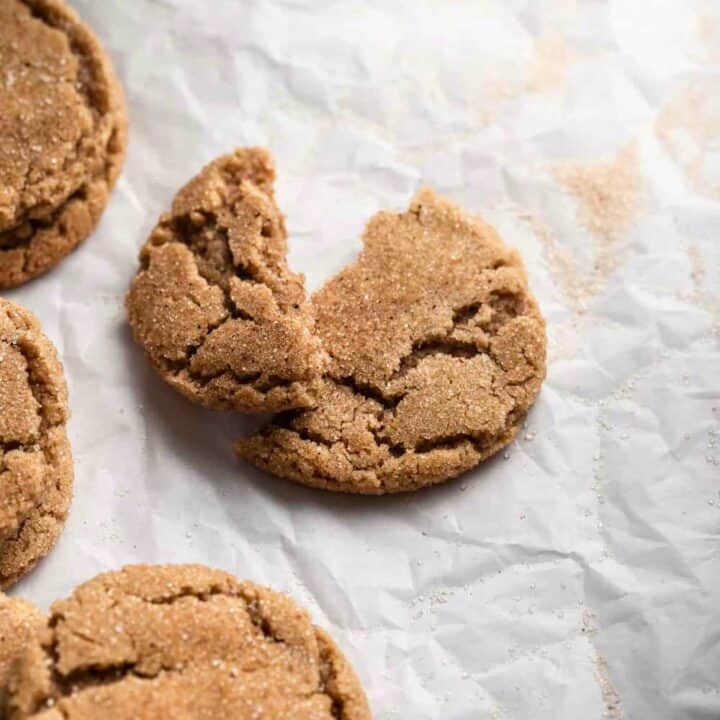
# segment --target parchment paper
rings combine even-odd
[[[9,295],[37,312],[63,357],[70,387],[77,480],[71,516],[57,550],[14,590],[45,606],[95,574],[131,562],[204,562],[288,592],[335,636],[360,673],[377,718],[568,720],[605,717],[653,720],[720,718],[720,4],[709,0],[541,0],[274,0],[72,0],[106,44],[127,90],[132,117],[131,145],[124,174],[94,237],[48,275]],[[159,381],[131,340],[122,305],[140,246],[177,189],[206,162],[242,143],[269,146],[277,159],[279,201],[288,218],[292,261],[314,289],[357,254],[364,222],[379,208],[401,209],[424,182],[486,217],[525,257],[533,289],[546,315],[551,345],[548,378],[523,434],[506,452],[457,482],[401,498],[336,497],[266,477],[234,459],[230,443],[253,422],[197,409]]]

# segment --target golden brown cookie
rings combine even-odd
[[[55,603],[44,631],[25,649],[10,680],[7,713],[9,720],[32,718],[47,720],[134,720],[224,718],[243,720],[292,718],[296,720],[368,720],[370,716],[365,696],[352,670],[330,638],[312,625],[307,614],[283,595],[202,566],[139,566],[104,574],[78,587],[69,599]]]
[[[0,588],[9,586],[25,573],[52,548],[64,523],[72,492],[73,466],[66,427],[68,417],[67,390],[62,367],[53,345],[43,333],[38,322],[30,312],[9,301],[0,299]]]
[[[33,635],[41,629],[45,622],[43,614],[31,604],[18,598],[10,598],[0,593],[0,709],[5,697],[5,692],[13,663],[21,652],[27,645]]]
[[[304,484],[337,491],[374,494],[412,490],[455,477],[492,455],[512,440],[539,391],[545,372],[545,324],[529,288],[520,256],[505,246],[494,229],[426,189],[418,194],[405,214],[381,212],[370,221],[364,236],[364,249],[357,261],[332,278],[313,298],[317,332],[332,361],[315,409],[282,413],[260,432],[235,444],[238,455],[261,468]]]
[[[141,269],[134,280],[126,304],[135,337],[160,375],[189,398],[210,408],[249,412],[307,406],[312,402],[311,387],[320,374],[324,357],[312,332],[312,319],[306,303],[302,277],[290,271],[286,262],[286,233],[283,218],[273,198],[274,166],[266,150],[243,147],[209,165],[176,195],[170,214],[163,216],[140,253]]]
[[[16,286],[48,270],[90,234],[103,210],[123,162],[128,124],[122,92],[106,55],[90,30],[62,0],[0,0],[0,185],[0,287]]]

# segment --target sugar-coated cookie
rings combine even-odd
[[[0,588],[9,586],[27,572],[52,548],[63,526],[72,492],[73,465],[66,427],[69,415],[66,385],[62,366],[53,345],[43,332],[37,320],[30,312],[10,301],[0,299]]]
[[[520,256],[505,245],[491,227],[427,189],[420,192],[404,214],[381,212],[371,220],[364,235],[364,249],[357,260],[328,282],[312,299],[317,333],[331,359],[315,408],[279,414],[264,430],[235,444],[240,457],[278,476],[329,490],[373,494],[413,490],[455,477],[489,457],[513,440],[538,393],[545,374],[546,339],[545,323],[530,292]]]
[[[242,148],[211,163],[177,194],[169,214],[164,215],[141,251],[141,267],[125,302],[135,337],[160,375],[187,397],[207,407],[245,412],[274,411],[311,405],[313,385],[321,374],[324,358],[317,339],[312,333],[312,318],[306,304],[302,277],[290,271],[286,261],[287,246],[284,220],[273,198],[274,166],[266,151],[255,148]]]
[[[0,709],[3,702],[13,664],[20,654],[26,647],[35,633],[39,631],[46,621],[43,614],[30,603],[18,598],[11,598],[0,593]]]
[[[126,111],[122,92],[108,59],[93,33],[62,0],[0,0],[0,287],[16,286],[48,270],[89,235],[102,213],[124,158],[127,133]]]
[[[230,718],[238,720],[292,718],[296,720],[370,720],[365,694],[351,668],[329,636],[312,625],[306,612],[284,595],[248,582],[240,582],[228,574],[197,565],[161,566],[138,565],[101,575],[77,588],[69,598],[54,604],[43,632],[27,646],[10,678],[6,714],[10,720],[33,718],[45,720],[132,720]]]

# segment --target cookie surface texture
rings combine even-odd
[[[90,234],[105,206],[123,160],[127,133],[127,117],[122,93],[109,61],[92,32],[66,4],[59,0],[0,0],[0,179],[0,287],[13,287],[47,271]]]
[[[133,566],[102,575],[77,588],[70,598],[54,604],[44,632],[26,649],[9,683],[9,720],[32,718],[47,720],[110,720],[172,718],[181,720],[221,718],[281,720],[368,720],[370,716],[363,691],[349,665],[325,633],[312,626],[307,614],[283,595],[201,566]]]
[[[69,414],[66,385],[62,366],[53,345],[43,333],[37,320],[30,312],[11,302],[0,298],[0,587],[7,587],[23,575],[52,548],[63,526],[72,492],[73,465],[66,427]]]
[[[141,267],[125,302],[135,337],[160,375],[188,398],[210,408],[245,412],[274,411],[311,405],[311,387],[321,373],[323,358],[318,340],[312,333],[312,319],[305,298],[302,276],[290,272],[286,260],[287,247],[284,220],[273,198],[274,166],[266,150],[245,147],[210,164],[176,195],[170,214],[163,216],[141,252]]]
[[[43,614],[31,604],[18,598],[10,598],[0,593],[0,704],[4,701],[5,693],[13,663],[30,641],[34,634],[40,630],[45,621]]]
[[[332,278],[313,298],[317,332],[332,361],[315,409],[280,414],[264,430],[235,444],[238,455],[266,471],[301,483],[332,490],[371,494],[412,490],[456,477],[490,456],[512,440],[539,391],[545,372],[546,337],[544,321],[528,288],[526,274],[519,255],[505,246],[492,228],[427,189],[418,194],[405,214],[381,212],[369,222],[364,237],[364,248],[357,261]]]

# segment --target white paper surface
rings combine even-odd
[[[720,708],[720,4],[711,0],[522,1],[422,0],[235,0],[73,0],[104,41],[126,88],[133,122],[126,169],[95,236],[51,273],[8,296],[35,310],[61,353],[70,386],[76,487],[71,516],[57,550],[14,590],[45,606],[94,574],[132,562],[203,562],[289,592],[331,631],[359,671],[377,719],[716,719]],[[230,444],[251,422],[196,408],[158,380],[131,339],[121,301],[137,266],[136,252],[177,189],[213,157],[245,143],[268,146],[277,158],[279,201],[289,220],[292,265],[305,273],[313,289],[355,256],[363,224],[379,208],[402,209],[423,182],[485,216],[524,255],[533,287],[549,323],[549,375],[525,431],[507,452],[457,482],[405,497],[337,497],[272,479],[235,460]],[[611,159],[626,148],[635,155],[643,206],[619,235],[599,238],[580,223],[580,204],[557,179],[557,164]]]

